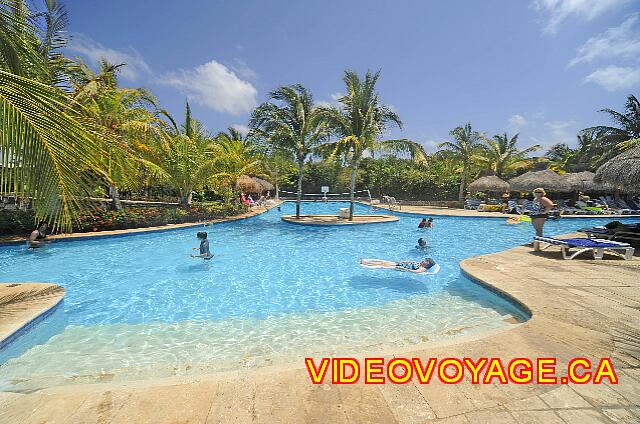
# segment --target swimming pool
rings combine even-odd
[[[287,360],[300,361],[303,356],[390,348],[453,337],[459,334],[514,325],[513,316],[522,320],[522,313],[511,304],[462,276],[458,264],[461,259],[512,247],[532,239],[531,225],[508,226],[496,218],[435,217],[433,230],[417,230],[417,215],[402,214],[398,222],[347,227],[310,227],[281,222],[280,215],[294,213],[295,203],[284,203],[281,208],[241,221],[223,223],[207,227],[214,259],[209,261],[189,257],[200,227],[131,236],[57,242],[44,249],[27,251],[24,246],[0,247],[0,281],[46,281],[63,285],[68,292],[62,306],[47,320],[0,353],[0,390],[29,390],[50,385],[196,373],[275,363]],[[414,248],[419,237],[426,237],[430,247],[426,253],[442,266],[439,275],[425,275],[366,269],[358,266],[358,258],[417,259],[425,256]],[[603,224],[607,219],[568,219],[547,222],[546,234],[568,233],[582,226]],[[303,213],[335,213],[347,203],[304,203]],[[356,213],[371,213],[367,206],[356,205]]]

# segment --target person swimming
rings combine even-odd
[[[418,244],[414,247],[416,247],[416,249],[423,250],[427,249],[428,247],[426,239],[423,238],[419,238],[418,240]]]
[[[46,237],[46,232],[48,228],[48,225],[46,221],[40,221],[37,228],[31,233],[28,242],[29,248],[38,248],[43,246],[45,242],[44,240]]]
[[[427,220],[426,218],[422,218],[418,225],[419,230],[420,229],[425,228],[425,227],[427,224]]]
[[[426,258],[420,262],[416,261],[391,261],[375,259],[360,259],[360,265],[377,268],[392,269],[416,273],[423,273],[436,265],[435,261],[431,258]]]
[[[199,257],[203,258],[207,260],[212,259],[213,255],[210,251],[208,236],[207,232],[197,232],[197,238],[201,240],[199,248],[200,252],[199,254],[191,254],[192,257]],[[197,247],[192,249],[197,251]]]

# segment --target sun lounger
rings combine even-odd
[[[481,201],[477,199],[466,199],[465,202],[464,209],[476,210],[479,206],[481,203]]]
[[[559,246],[561,250],[564,259],[572,259],[581,254],[587,252],[591,252],[596,260],[602,259],[605,252],[621,255],[626,260],[632,259],[634,250],[628,243],[624,243],[600,239],[578,238],[562,239],[558,239],[550,237],[536,237],[534,239],[534,250],[542,250],[541,243],[548,244],[545,248],[551,246]],[[571,253],[569,249],[579,249],[575,252]]]
[[[395,208],[401,209],[401,202],[396,200],[396,198],[392,196],[383,196],[383,198],[384,202],[388,205],[389,209],[393,210]]]

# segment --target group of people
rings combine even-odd
[[[267,191],[267,195],[261,194],[257,202],[254,200],[250,194],[248,195],[243,192],[240,197],[241,202],[245,205],[250,208],[253,206],[266,206],[271,197],[270,195],[270,191]]]
[[[368,267],[375,268],[392,269],[416,273],[423,273],[434,269],[436,263],[431,257],[427,257],[420,261],[405,260],[401,261],[394,261],[375,259],[361,259],[360,264]],[[418,225],[418,229],[433,229],[433,218],[422,218]],[[415,247],[420,251],[423,252],[427,250],[428,246],[426,238],[422,237],[418,239],[418,243]]]

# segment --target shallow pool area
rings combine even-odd
[[[387,350],[516,325],[526,317],[512,304],[463,276],[457,263],[464,258],[498,251],[530,241],[533,230],[527,223],[509,227],[502,219],[488,218],[434,217],[434,229],[418,230],[418,215],[401,214],[398,222],[349,227],[309,227],[282,222],[279,216],[294,213],[295,204],[287,202],[277,209],[240,221],[129,236],[56,242],[45,249],[29,251],[23,246],[0,246],[0,281],[33,281],[58,283],[67,289],[67,297],[55,313],[0,353],[0,390],[25,391],[54,385],[183,375],[289,362],[301,362],[305,356]],[[358,258],[419,259],[425,256],[433,257],[442,269],[436,276],[366,269],[358,265]],[[608,218],[550,220],[544,230],[549,235],[571,232],[583,226],[602,225]],[[195,233],[204,230],[208,231],[214,258],[209,261],[188,257],[198,242]],[[347,203],[304,203],[303,214],[335,213]],[[429,247],[425,254],[414,249],[419,237],[427,237]],[[367,206],[357,205],[356,212],[373,213]]]

